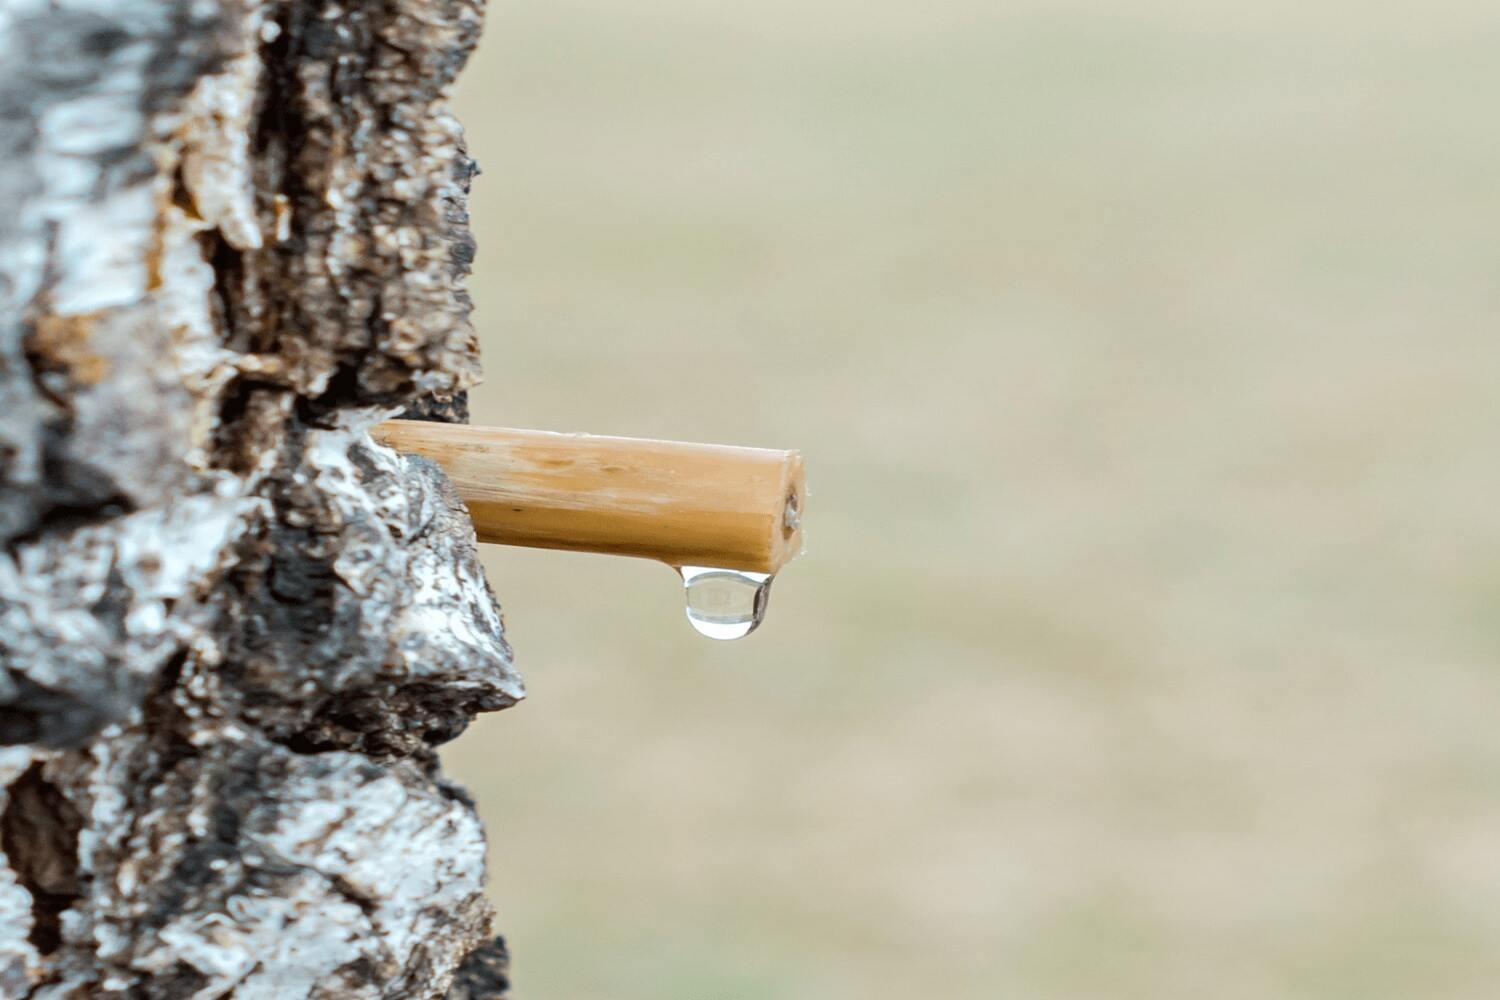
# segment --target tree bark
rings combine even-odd
[[[485,839],[470,798],[441,774],[434,747],[460,733],[476,712],[504,708],[524,696],[463,508],[437,467],[372,444],[365,429],[399,411],[457,420],[479,367],[463,282],[473,251],[464,207],[472,165],[444,96],[480,31],[480,0],[3,0],[0,8],[0,390],[0,997],[495,998],[505,990],[506,958],[483,893]]]

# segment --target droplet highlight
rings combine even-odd
[[[718,640],[732,640],[744,637],[760,625],[764,618],[773,575],[721,568],[684,566],[679,568],[684,584],[686,603],[686,616],[696,631],[707,637]]]

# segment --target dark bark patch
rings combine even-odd
[[[472,951],[459,969],[446,1000],[502,1000],[510,988],[509,953],[503,937],[497,937]]]
[[[0,815],[0,845],[18,879],[32,896],[32,928],[28,939],[43,955],[55,952],[61,943],[61,915],[81,894],[77,866],[77,844],[83,818],[62,793],[44,777],[40,762],[29,767],[9,788],[5,809]]]

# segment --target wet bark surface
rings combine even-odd
[[[0,305],[0,997],[500,997],[508,963],[483,894],[484,835],[470,798],[441,774],[434,747],[460,733],[476,713],[508,707],[524,695],[462,506],[437,467],[371,443],[366,428],[399,413],[459,421],[479,364],[463,281],[473,254],[464,201],[474,168],[444,97],[478,36],[482,11],[477,0],[10,0],[0,13]]]

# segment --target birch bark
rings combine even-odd
[[[505,708],[524,695],[462,506],[436,467],[372,444],[365,429],[411,406],[436,419],[462,418],[463,391],[478,378],[477,349],[463,283],[473,251],[464,204],[473,167],[444,97],[480,31],[480,0],[5,0],[0,3],[0,810],[0,997],[496,998],[505,990],[505,956],[483,894],[484,835],[470,798],[441,774],[434,747],[460,733],[476,712]]]

